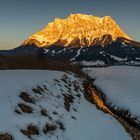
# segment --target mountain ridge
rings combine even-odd
[[[70,63],[77,63],[83,66],[97,66],[120,65],[135,65],[140,66],[140,43],[132,40],[129,36],[124,33],[111,17],[107,16],[101,18],[99,17],[95,17],[90,15],[72,14],[66,19],[57,19],[53,22],[48,24],[44,29],[36,33],[31,36],[22,44],[18,47],[14,49],[7,51],[0,51],[0,56],[4,69],[5,67],[5,63],[9,62],[8,67],[11,67],[11,62],[19,61],[19,57],[23,63],[27,57],[31,62],[31,64],[34,64],[34,61],[39,61],[40,64],[44,59],[44,61],[51,60],[62,61],[62,62],[66,61]],[[50,44],[46,45],[46,40],[48,40]],[[91,30],[96,27],[96,31]],[[28,66],[27,62],[24,64]],[[65,26],[65,24],[70,26]],[[36,64],[34,67],[36,68]],[[103,27],[100,26],[103,25]]]
[[[108,37],[110,41],[109,45],[112,41],[114,41],[119,37],[128,38],[126,39],[132,40],[129,36],[122,31],[122,30],[110,16],[99,17],[90,15],[78,14],[72,14],[65,19],[56,18],[53,22],[49,23],[46,27],[30,36],[29,38],[22,43],[22,45],[34,44],[39,47],[47,47],[55,45],[57,46],[72,47],[78,47],[93,46],[97,44],[99,45],[100,44],[96,43],[98,39],[101,42],[100,45],[104,46],[104,41],[106,46],[106,38],[108,41]]]

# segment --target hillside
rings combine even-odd
[[[88,68],[84,69],[85,72],[89,74],[90,77],[94,79],[94,84],[100,91],[101,92],[105,102],[108,107],[115,111],[115,110],[123,117],[127,118],[128,121],[132,123],[132,122],[137,124],[138,130],[140,129],[140,110],[139,108],[140,104],[139,99],[140,101],[140,85],[139,87],[140,79],[140,69],[139,67],[125,66],[113,66],[115,67],[97,68]]]
[[[30,70],[16,70],[14,71],[0,71],[0,87],[1,91],[0,98],[0,139],[17,140],[21,139],[24,140],[34,139],[35,140],[43,140],[47,139],[52,140],[88,140],[93,139],[100,140],[104,139],[111,140],[131,140],[130,136],[126,133],[123,127],[112,117],[100,111],[92,104],[85,99],[84,94],[83,80],[71,73],[61,72],[56,71]]]

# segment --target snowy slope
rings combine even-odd
[[[21,71],[0,71],[0,135],[6,133],[7,133],[13,136],[14,140],[29,140],[28,136],[29,137],[35,140],[47,140],[45,139],[54,140],[91,140],[95,139],[96,140],[123,140],[127,140],[131,139],[129,135],[125,132],[123,127],[113,118],[109,115],[102,112],[96,109],[94,105],[85,100],[83,93],[82,80],[78,79],[74,75],[56,71],[29,71],[23,70]],[[30,129],[29,125],[36,126],[37,130],[30,131],[27,129]],[[22,108],[20,104],[25,105],[24,108]],[[31,108],[26,109],[27,106]],[[24,94],[26,96],[21,96]]]
[[[91,77],[95,79],[95,85],[101,89],[106,96],[109,103],[110,103],[117,108],[128,110],[133,116],[138,118],[139,120],[140,118],[140,77],[140,67],[122,66],[113,66],[115,67],[99,68],[89,68],[84,70],[91,76]]]

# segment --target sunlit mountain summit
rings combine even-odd
[[[60,46],[80,47],[84,47],[96,45],[105,45],[109,44],[113,41],[114,41],[119,37],[128,38],[126,39],[131,39],[128,35],[123,32],[122,30],[110,16],[99,17],[90,15],[78,14],[71,14],[65,19],[56,18],[53,22],[49,23],[46,27],[32,35],[25,41],[24,41],[23,45],[31,44],[35,44],[39,47],[48,47],[53,45]]]

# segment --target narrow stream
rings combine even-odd
[[[88,93],[88,97],[86,97],[86,98],[91,101],[90,102],[94,103],[97,107],[99,109],[106,113],[108,113],[112,116],[125,128],[126,132],[128,132],[131,136],[133,140],[140,140],[140,130],[139,126],[136,125],[135,122],[131,122],[127,119],[128,118],[123,116],[118,112],[117,108],[116,110],[111,107],[112,106],[107,105],[105,99],[104,94],[99,91],[96,87],[96,86],[90,83],[86,83],[85,87],[86,93],[87,95]],[[132,120],[131,117],[130,120]]]

